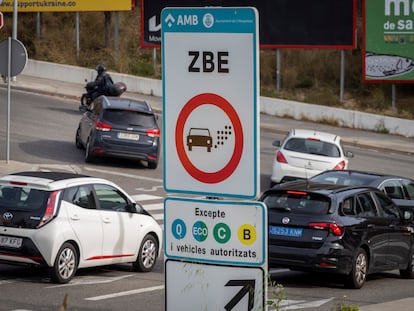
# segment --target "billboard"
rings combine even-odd
[[[412,1],[406,0],[365,0],[363,7],[363,43],[362,74],[364,82],[385,83],[414,83],[414,56],[413,52],[414,44],[414,12]]]
[[[352,49],[356,47],[356,0],[277,0],[225,0],[201,0],[141,0],[141,47],[147,48],[160,47],[161,43],[161,23],[160,18],[162,9],[166,7],[191,7],[214,6],[239,7],[243,6],[256,7],[259,12],[259,18],[260,48],[323,48]]]
[[[85,0],[41,0],[43,1],[35,0],[18,0],[17,7],[18,12],[73,12],[96,11],[131,11],[134,7],[135,0],[119,0],[115,1],[111,0],[101,0],[97,1]],[[4,0],[0,2],[0,12],[13,12],[13,4],[14,0]]]

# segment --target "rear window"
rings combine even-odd
[[[41,208],[45,208],[47,201],[49,197],[49,192],[44,191],[30,188],[26,187],[16,187],[5,185],[0,185],[0,207],[5,208],[13,208],[29,210],[36,210]]]
[[[299,191],[283,191],[279,192],[275,192],[271,193],[262,200],[267,206],[269,210],[281,210],[294,213],[317,215],[327,214],[329,209],[330,204],[330,200],[328,197],[318,194]]]
[[[303,153],[312,154],[330,157],[340,157],[340,151],[338,147],[334,144],[314,139],[307,139],[294,137],[288,140],[283,148],[290,151],[300,152]]]
[[[155,118],[153,114],[148,114],[140,112],[127,110],[111,109],[106,109],[103,114],[104,120],[110,122],[114,124],[120,124],[133,126],[137,126],[147,128],[152,128],[156,127],[156,123]]]

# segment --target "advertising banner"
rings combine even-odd
[[[414,44],[414,10],[412,1],[392,0],[365,0],[363,11],[363,30],[363,75],[364,82],[410,83],[414,83],[414,56],[413,52]]]
[[[356,0],[277,0],[205,0],[201,1],[197,0],[141,0],[141,46],[145,48],[160,47],[161,43],[161,10],[166,7],[203,7],[216,6],[227,7],[254,7],[259,11],[260,25],[260,48],[321,48],[352,49],[356,47]]]
[[[134,5],[134,0],[119,0],[115,1],[111,0],[101,0],[97,1],[85,0],[41,0],[43,1],[35,0],[18,0],[17,8],[19,12],[72,12],[95,11],[129,11],[133,9]],[[3,0],[0,4],[0,12],[13,12],[13,4],[14,0]]]

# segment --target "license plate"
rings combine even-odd
[[[139,134],[128,133],[124,133],[120,132],[122,133],[118,133],[118,138],[122,139],[135,140],[139,140]]]
[[[269,233],[273,235],[277,235],[295,237],[301,237],[304,229],[300,228],[283,227],[279,226],[269,226]]]
[[[14,248],[20,248],[22,245],[22,238],[12,237],[4,236],[0,236],[0,246],[2,246]]]

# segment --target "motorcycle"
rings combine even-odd
[[[121,82],[114,83],[108,90],[107,92],[100,92],[98,87],[95,81],[89,81],[85,80],[86,83],[84,87],[86,91],[86,92],[82,94],[80,101],[81,105],[79,108],[82,111],[90,105],[94,99],[101,95],[112,96],[121,96],[127,89],[127,87],[125,83]]]

